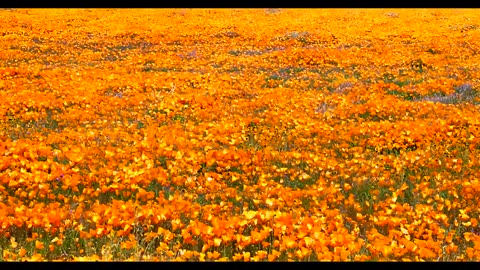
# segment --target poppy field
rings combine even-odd
[[[0,258],[4,261],[432,261],[475,261],[480,259],[480,80],[480,12],[464,9],[68,9],[0,9]]]

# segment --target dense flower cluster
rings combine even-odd
[[[475,10],[382,10],[222,9],[218,10],[186,9],[121,10],[109,9],[16,9],[0,11],[0,134],[0,247],[3,260],[72,260],[249,261],[480,260],[479,196],[480,192],[480,115],[478,111],[480,14]]]

